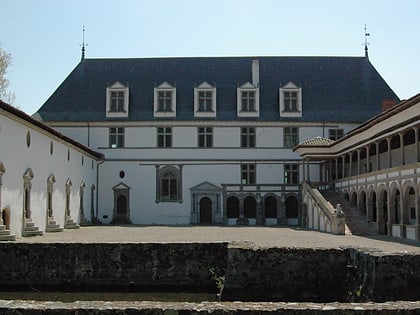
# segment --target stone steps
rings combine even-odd
[[[74,223],[73,219],[69,216],[66,217],[65,228],[68,229],[78,229],[80,228],[80,224],[79,226],[75,221]]]
[[[90,223],[84,215],[81,215],[80,220],[80,226],[89,226],[93,224],[91,223]]]
[[[51,233],[58,232],[62,232],[64,229],[57,224],[53,217],[51,217],[50,219],[49,217],[48,223],[46,228],[46,232],[53,232]]]
[[[16,236],[12,234],[10,234],[10,230],[6,229],[6,226],[4,225],[0,225],[0,241],[14,241],[16,240]]]
[[[321,191],[321,192],[325,199],[327,200],[336,208],[337,204],[341,204],[342,211],[345,213],[346,230],[345,234],[364,235],[376,235],[377,233],[373,225],[368,223],[366,217],[359,215],[357,209],[350,207],[348,201],[342,198],[340,194],[334,191],[329,190]]]
[[[38,226],[37,228],[30,217],[29,219],[25,219],[25,225],[22,234],[23,238],[24,237],[38,236],[43,235],[43,231],[40,231]]]

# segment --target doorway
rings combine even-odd
[[[213,224],[212,223],[212,216],[213,212],[212,207],[212,200],[208,197],[203,197],[200,201],[200,224],[209,225]]]

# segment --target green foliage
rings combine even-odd
[[[12,59],[11,54],[1,48],[1,42],[0,45],[0,99],[7,103],[12,104],[12,106],[15,100],[15,94],[12,92],[8,90],[9,82],[9,81],[6,77],[7,70],[10,65],[11,67]]]

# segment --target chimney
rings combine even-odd
[[[252,84],[257,87],[259,86],[259,60],[253,60],[252,63]]]
[[[392,99],[383,99],[382,104],[382,111],[385,111],[391,108],[395,105],[396,105],[396,100]]]

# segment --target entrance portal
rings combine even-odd
[[[129,195],[130,187],[122,183],[121,183],[113,188],[114,192],[114,204],[113,217],[112,224],[130,224],[131,222],[130,218],[129,199]]]
[[[212,201],[210,198],[206,197],[205,197],[200,200],[200,224],[212,224]]]

